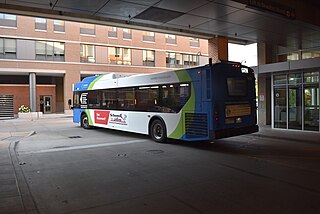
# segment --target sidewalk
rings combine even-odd
[[[18,140],[33,134],[33,132],[0,132],[0,197],[0,213],[4,213],[8,214],[12,213],[17,214],[32,213],[37,213],[33,202],[31,199],[28,186],[25,181],[23,173],[19,167],[19,163],[14,151],[15,142]]]
[[[316,144],[320,145],[320,133],[318,132],[299,131],[299,130],[273,129],[269,126],[261,126],[259,127],[259,131],[260,132],[251,134],[258,137],[266,138],[270,138],[275,139],[292,141],[304,143]]]

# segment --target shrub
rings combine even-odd
[[[21,105],[20,109],[19,107],[19,112],[23,113],[27,113],[30,112],[30,108],[27,106]]]

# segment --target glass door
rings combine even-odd
[[[301,85],[297,87],[289,87],[288,96],[288,109],[289,113],[288,122],[288,128],[291,129],[302,130],[302,90]]]
[[[44,104],[44,113],[52,113],[52,96],[43,96]]]
[[[287,128],[287,107],[286,88],[284,87],[274,88],[274,128]]]
[[[304,89],[304,130],[317,131],[319,131],[319,87],[316,85],[312,86],[306,86]]]

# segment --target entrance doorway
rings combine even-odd
[[[40,112],[41,110],[44,114],[51,113],[52,113],[52,96],[40,96]]]
[[[273,127],[276,128],[292,129],[299,130],[315,131],[319,132],[320,124],[320,94],[319,90],[320,86],[320,72],[298,72],[296,73],[291,73],[275,75],[273,77]]]

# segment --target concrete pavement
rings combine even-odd
[[[37,208],[29,191],[29,187],[22,170],[20,166],[25,163],[19,161],[19,159],[16,155],[15,150],[16,143],[33,134],[35,134],[35,132],[31,130],[27,131],[19,131],[19,124],[29,122],[24,119],[11,119],[13,120],[0,121],[0,195],[0,213],[38,213]],[[320,144],[320,133],[291,131],[270,129],[269,127],[260,127],[260,133],[251,134],[256,137],[277,139],[311,144]],[[41,118],[44,119],[53,119],[63,117],[70,117],[65,115],[55,115],[47,118]],[[15,131],[9,131],[3,126],[14,127]],[[31,125],[28,129],[32,129]],[[9,123],[12,126],[8,126]]]
[[[0,132],[0,197],[0,213],[22,213],[37,213],[30,193],[22,171],[19,167],[19,164],[24,164],[19,162],[14,151],[15,144],[20,140],[25,137],[31,136],[34,132],[30,132]]]

